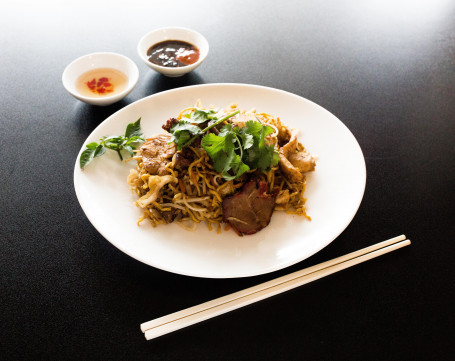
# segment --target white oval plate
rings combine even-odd
[[[199,98],[204,106],[212,105],[224,107],[236,101],[241,109],[254,109],[279,117],[283,123],[291,127],[300,129],[299,139],[309,152],[317,156],[317,169],[307,176],[307,212],[312,220],[279,212],[274,213],[270,225],[254,235],[239,237],[231,230],[217,234],[215,230],[209,231],[205,224],[200,224],[195,232],[186,231],[175,224],[165,225],[154,228],[146,220],[137,227],[137,221],[143,212],[132,203],[138,198],[130,192],[126,179],[135,162],[121,163],[116,153],[108,149],[102,157],[96,159],[82,171],[79,166],[79,152],[74,171],[74,183],[77,196],[82,208],[93,225],[106,239],[123,252],[144,263],[160,269],[184,275],[212,278],[227,278],[253,276],[278,270],[304,260],[332,242],[349,224],[357,211],[363,197],[366,181],[365,161],[359,145],[353,135],[343,123],[328,111],[308,100],[294,94],[272,88],[242,84],[207,84],[174,89],[149,96],[125,107],[102,122],[92,133],[81,148],[81,152],[85,149],[85,145],[104,136],[124,134],[127,124],[136,121],[140,116],[143,133],[147,138],[162,131],[161,127],[169,117],[176,117],[183,108],[194,105]]]

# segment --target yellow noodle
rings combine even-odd
[[[164,207],[155,201],[151,203],[153,204],[153,205],[161,211],[169,211],[172,209],[168,207]]]
[[[209,192],[213,194],[217,200],[218,200],[221,204],[222,200],[220,196],[219,193],[213,190],[209,190]]]
[[[197,171],[198,175],[203,179],[205,184],[206,184],[206,186],[212,190],[216,189],[215,188],[215,186],[214,188],[203,174],[202,175],[198,169]],[[206,193],[205,191],[204,194]]]

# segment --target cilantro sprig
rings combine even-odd
[[[195,108],[192,113],[187,115],[177,123],[170,128],[172,139],[180,150],[189,145],[198,137],[202,136],[201,144],[211,158],[215,170],[228,180],[235,179],[251,169],[258,169],[265,171],[278,164],[279,156],[273,145],[267,144],[266,137],[273,132],[272,128],[257,121],[247,121],[245,127],[240,128],[226,123],[220,130],[219,134],[208,133],[209,130],[240,112],[238,110],[229,114],[225,115],[212,109],[206,110]],[[207,122],[207,126],[203,129],[199,126]]]
[[[257,121],[250,120],[246,122],[245,127],[240,128],[227,124],[223,127],[218,135],[210,133],[203,137],[201,144],[208,154],[213,162],[214,168],[217,172],[221,173],[226,180],[230,180],[238,178],[244,173],[252,169],[258,169],[265,171],[279,163],[279,156],[273,145],[266,143],[266,136],[273,132],[272,128],[264,125]]]
[[[128,152],[130,156],[135,155],[133,151],[139,143],[145,142],[140,125],[141,117],[135,122],[127,125],[124,135],[116,136],[105,136],[101,138],[99,143],[95,142],[92,142],[86,145],[86,149],[82,152],[79,160],[81,169],[85,167],[95,158],[101,156],[105,153],[106,149],[110,149],[116,151],[121,161],[123,158],[121,151],[124,150]]]
[[[180,150],[189,145],[200,136],[208,132],[209,130],[240,112],[239,110],[233,112],[227,115],[222,116],[213,109],[206,110],[195,108],[193,112],[184,117],[186,118],[181,120],[170,128],[170,132],[172,135],[171,141],[174,141],[178,149]],[[197,124],[202,124],[207,122],[211,123],[202,130]]]

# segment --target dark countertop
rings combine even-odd
[[[397,2],[317,1],[198,1],[148,2],[147,6],[135,1],[120,5],[110,2],[78,2],[76,6],[24,1],[2,6],[0,14],[0,95],[1,185],[0,189],[1,293],[1,359],[6,360],[442,360],[452,357],[455,293],[453,288],[455,148],[455,3],[448,1]],[[257,84],[285,90],[314,101],[337,116],[351,130],[361,146],[366,161],[367,181],[363,201],[351,224],[330,245],[306,260],[275,273],[247,278],[218,280],[181,276],[150,267],[122,253],[102,237],[89,222],[78,203],[73,186],[73,166],[83,142],[100,122],[126,105],[151,94],[188,85],[223,82]],[[269,299],[148,342],[138,328],[142,322],[231,293],[404,233],[413,241],[411,246]],[[79,56],[96,51],[115,51],[134,59],[141,71],[138,86],[122,101],[109,107],[94,107],[75,100],[63,89],[61,75],[66,65]],[[177,25],[192,28],[206,35],[210,44],[210,56],[198,70],[181,78],[169,79],[145,67],[136,53],[136,45],[141,36],[154,28]]]

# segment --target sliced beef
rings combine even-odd
[[[171,135],[167,134],[160,134],[155,136],[148,139],[140,148],[143,164],[146,169],[150,174],[154,175],[158,175],[162,176],[168,173],[165,168],[176,151],[175,143],[171,142]]]
[[[240,192],[225,198],[223,202],[223,220],[231,225],[239,235],[252,235],[265,227],[269,224],[275,205],[276,193],[267,193],[267,183],[264,181],[251,180],[243,186]]]

